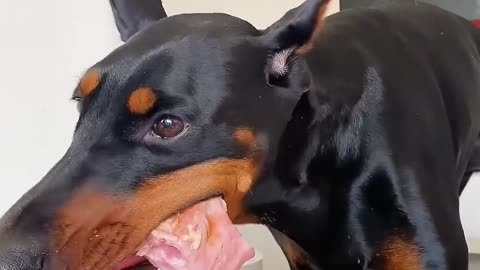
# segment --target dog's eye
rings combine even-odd
[[[181,118],[177,116],[173,115],[163,115],[154,125],[152,129],[153,133],[157,136],[164,139],[172,138],[177,136],[181,134],[185,131],[188,126],[186,122]]]

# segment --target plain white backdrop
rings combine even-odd
[[[113,22],[110,8],[107,0],[62,0],[22,1],[0,0],[0,89],[1,93],[0,120],[0,215],[6,211],[17,199],[39,180],[60,158],[69,145],[77,116],[75,105],[69,99],[78,80],[85,70],[121,44]],[[163,0],[168,14],[199,12],[225,12],[244,18],[260,28],[264,28],[280,17],[289,9],[300,4],[302,0],[246,0],[240,1],[226,0]],[[470,184],[462,200],[462,215],[467,235],[470,239],[480,238],[480,188],[480,177],[477,176]],[[262,229],[247,228],[243,230],[252,243],[266,253],[265,269],[287,269],[284,259],[273,259],[281,254],[269,235]],[[332,8],[338,8],[338,1]]]

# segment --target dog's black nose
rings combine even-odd
[[[45,231],[45,226],[42,225],[41,211],[35,207],[31,207],[25,203],[21,202],[11,209],[5,216],[0,219],[0,270],[30,270],[49,269],[44,266],[46,255],[50,253],[50,245],[48,239],[48,235]],[[23,201],[27,202],[30,201],[26,199]]]
[[[62,185],[58,183],[65,179],[75,179],[71,173],[71,161],[70,154],[68,154],[57,163],[38,184],[26,193],[15,205],[11,207],[3,217],[0,214],[0,270],[43,270],[66,269],[60,262],[55,261],[56,255],[54,241],[54,236],[57,232],[55,224],[58,210],[69,197],[72,189],[71,182],[67,181]],[[52,183],[57,183],[56,187],[52,189]]]
[[[42,249],[40,243],[36,243],[27,239],[21,239],[22,237],[11,236],[6,239],[0,239],[0,270],[37,270],[44,269],[45,257],[46,259],[45,253]]]

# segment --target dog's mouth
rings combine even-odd
[[[125,260],[117,266],[114,270],[139,269],[184,270],[238,270],[250,259],[255,255],[253,250],[242,237],[238,230],[232,223],[227,213],[227,207],[225,201],[220,197],[216,197],[198,203],[164,221],[156,228],[150,234],[138,250],[136,255]]]
[[[145,183],[134,195],[118,198],[86,189],[77,193],[71,201],[58,212],[55,239],[55,263],[61,266],[67,265],[71,269],[97,270],[102,269],[118,270],[131,269],[139,269],[142,264],[164,270],[239,270],[244,262],[254,256],[253,250],[249,248],[232,222],[239,224],[251,222],[251,217],[244,207],[245,198],[258,174],[257,164],[248,159],[241,160],[222,160],[196,165]]]

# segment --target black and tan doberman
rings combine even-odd
[[[0,269],[60,269],[103,270],[115,269],[121,261],[133,255],[152,229],[172,214],[210,197],[222,195],[227,203],[229,216],[234,223],[261,223],[269,226],[286,254],[293,269],[351,270],[356,269],[397,270],[443,269],[464,270],[468,268],[468,254],[459,214],[459,197],[469,177],[480,166],[480,32],[471,22],[433,6],[411,2],[375,8],[350,10],[325,18],[327,1],[311,0],[292,10],[268,29],[259,30],[243,20],[223,14],[192,14],[167,17],[159,0],[111,0],[117,25],[126,43],[88,70],[73,93],[81,111],[71,145],[59,163],[3,217],[0,224]]]

